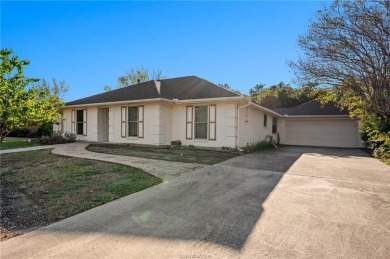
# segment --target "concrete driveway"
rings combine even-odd
[[[368,156],[360,150],[295,147],[285,147],[238,157],[213,166],[207,167],[165,183],[96,208],[27,234],[1,243],[0,248],[2,258],[139,258],[260,258],[264,257],[349,258],[384,258],[390,255],[390,167]]]

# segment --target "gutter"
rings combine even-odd
[[[288,115],[286,114],[282,116],[287,119],[290,118],[322,118],[344,118],[351,117],[348,115]],[[351,119],[353,119],[352,117]]]
[[[183,100],[173,99],[173,100],[176,104],[187,103],[195,103],[206,102],[223,101],[228,101],[237,100],[246,99],[242,96],[235,96],[233,97],[227,97],[211,98],[193,99],[189,99]]]
[[[163,98],[144,99],[136,100],[121,101],[113,102],[92,103],[88,104],[68,105],[67,105],[62,108],[65,108],[81,107],[100,106],[119,105],[124,104],[135,103],[156,102],[165,102],[175,104],[196,103],[212,102],[219,101],[223,101],[240,100],[244,98],[241,96],[237,96],[235,97],[211,98],[195,99],[184,100],[172,99],[174,100]]]
[[[239,134],[240,122],[239,118],[240,120],[240,109],[243,108],[247,107],[251,104],[251,100],[249,99],[247,104],[244,105],[237,108],[238,113],[237,120],[237,139],[236,137],[237,144],[236,142],[237,149],[238,151],[242,151],[244,150],[240,149],[239,144]]]
[[[95,106],[99,107],[100,106],[118,105],[125,104],[134,103],[157,102],[161,102],[159,101],[173,103],[175,102],[172,100],[167,99],[163,98],[152,98],[154,99],[150,99],[132,100],[115,102],[111,102],[93,103],[87,104],[71,105],[67,105],[62,108],[84,107]]]

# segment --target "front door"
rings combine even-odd
[[[109,108],[99,108],[98,113],[98,141],[101,142],[109,142]]]

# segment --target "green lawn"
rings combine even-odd
[[[171,161],[189,163],[210,164],[210,165],[214,164],[230,159],[239,155],[239,154],[231,152],[201,149],[197,148],[190,148],[186,146],[181,148],[175,147],[166,147],[144,146],[140,146],[120,144],[92,144],[87,147],[87,150],[94,152],[112,154],[147,158],[154,159]]]
[[[15,140],[7,140],[5,139],[0,145],[0,150],[13,149],[17,148],[21,148],[28,147],[37,146],[41,145],[39,141],[36,139],[31,139],[30,143],[27,139]]]
[[[162,180],[141,170],[127,166],[92,160],[59,156],[50,153],[50,150],[37,150],[39,151],[8,154],[1,155],[1,171],[0,175],[2,214],[0,224],[9,229],[28,229],[49,224],[119,198],[148,188],[162,182]],[[2,222],[4,218],[10,218],[10,221]]]

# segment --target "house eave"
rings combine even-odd
[[[228,97],[208,98],[198,99],[178,100],[174,99],[172,100],[164,98],[141,99],[139,100],[120,101],[116,102],[110,102],[92,103],[88,104],[68,105],[67,105],[62,108],[74,108],[83,107],[100,106],[120,105],[124,104],[141,103],[162,102],[165,102],[175,104],[183,104],[204,103],[208,102],[225,101],[229,101],[242,100],[246,98],[242,96],[236,96],[234,97]]]
[[[142,103],[161,102],[167,102],[172,103],[175,101],[163,98],[151,98],[153,99],[149,99],[131,100],[124,101],[110,102],[92,103],[88,104],[68,105],[67,105],[62,108],[73,108],[82,107],[101,106],[120,105],[127,104],[138,103]]]
[[[208,98],[197,99],[179,100],[173,99],[172,101],[177,104],[184,104],[201,103],[209,102],[222,101],[228,101],[243,100],[246,98],[242,96],[235,96],[233,97],[226,97]]]
[[[350,118],[350,116],[348,115],[290,115],[284,114],[283,117],[287,119],[290,118]]]

